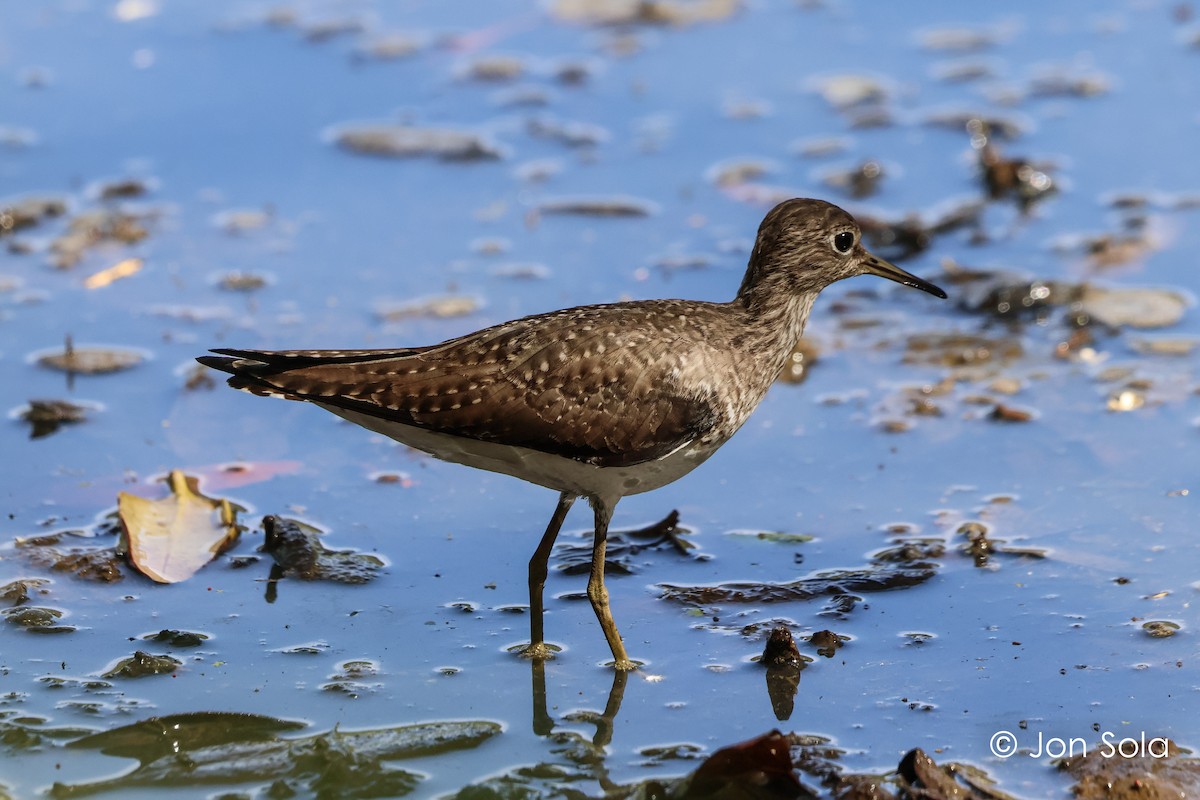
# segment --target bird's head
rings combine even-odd
[[[864,274],[871,274],[922,290],[941,298],[947,297],[942,289],[870,253],[863,244],[861,228],[850,214],[837,206],[818,199],[795,198],[780,203],[767,214],[760,226],[745,278],[738,296],[749,300],[760,291],[802,293],[819,291],[835,281]]]

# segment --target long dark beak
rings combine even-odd
[[[948,298],[946,293],[939,287],[900,268],[871,254],[868,254],[863,263],[868,273],[891,280],[904,285],[922,290],[942,299]]]

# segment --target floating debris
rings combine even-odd
[[[1108,288],[1085,284],[1080,299],[1080,309],[1097,321],[1112,327],[1159,328],[1172,326],[1180,321],[1188,305],[1188,299],[1181,293],[1165,289],[1126,287]]]
[[[778,171],[778,165],[771,161],[758,159],[733,159],[720,162],[711,167],[706,171],[705,176],[710,182],[719,187],[727,187],[745,184],[765,178]]]
[[[325,580],[354,584],[370,582],[386,564],[379,557],[350,550],[336,551],[326,549],[321,542],[319,529],[296,520],[270,515],[262,519],[266,538],[260,550],[273,556],[278,569],[272,572],[273,582],[283,577],[291,577],[306,581]]]
[[[500,146],[480,134],[450,128],[424,128],[400,124],[379,124],[343,128],[333,134],[336,145],[355,154],[396,158],[431,157],[448,161],[471,161],[500,159],[505,156]]]
[[[792,633],[786,626],[778,625],[771,630],[763,651],[759,659],[760,664],[770,669],[793,667],[801,667],[807,664],[797,647]]]
[[[43,366],[65,372],[72,375],[95,375],[115,373],[133,368],[145,360],[145,354],[141,351],[111,347],[91,346],[75,347],[69,340],[64,349],[47,352],[36,356],[36,362]]]
[[[268,285],[270,281],[267,276],[259,273],[234,271],[221,275],[217,281],[218,288],[228,291],[248,292],[260,289]]]
[[[837,110],[845,110],[865,105],[882,103],[890,98],[892,90],[886,79],[864,74],[837,74],[815,78],[810,82],[811,88],[819,92],[825,100]]]
[[[66,213],[66,203],[59,198],[29,197],[15,202],[10,205],[0,206],[0,237],[6,236],[20,230],[34,226],[46,219],[60,216]]]
[[[645,528],[610,532],[606,554],[606,571],[610,574],[630,575],[638,571],[635,557],[647,551],[656,549],[664,544],[669,544],[678,555],[690,556],[697,545],[685,538],[693,532],[686,527],[679,525],[679,513],[673,510],[667,517]],[[553,551],[558,568],[566,575],[582,575],[590,572],[592,547],[591,533],[587,531],[585,542],[561,542]]]
[[[861,199],[875,194],[885,173],[883,168],[877,161],[869,160],[848,169],[838,170],[827,174],[822,178],[822,182],[829,187],[842,191],[852,198]]]
[[[514,80],[524,76],[527,71],[528,67],[525,59],[518,56],[495,54],[488,54],[473,59],[461,67],[458,71],[460,79],[488,82],[498,82]]]
[[[124,576],[121,568],[125,561],[115,545],[68,545],[72,539],[81,539],[77,532],[66,531],[40,536],[17,539],[15,543],[17,550],[25,555],[32,564],[55,571],[71,573],[82,579],[108,583],[122,580]]]
[[[1013,32],[1008,27],[946,27],[926,29],[917,34],[917,44],[925,50],[971,52],[993,47],[1006,39]]]
[[[376,316],[386,322],[395,322],[420,317],[443,319],[470,315],[481,309],[484,304],[480,297],[468,295],[446,295],[412,300],[396,304],[380,304],[375,311]]]
[[[967,59],[940,63],[933,66],[932,73],[936,79],[949,83],[962,83],[995,77],[997,70],[994,62],[972,59]]]
[[[1136,338],[1129,341],[1130,347],[1140,354],[1147,355],[1176,356],[1186,356],[1196,352],[1200,344],[1200,340],[1192,338]]]
[[[401,32],[374,33],[357,45],[355,49],[356,54],[359,58],[382,61],[393,61],[408,58],[417,54],[427,46],[429,37],[425,34]]]
[[[1099,72],[1083,73],[1073,71],[1063,68],[1048,70],[1034,77],[1030,83],[1029,90],[1032,95],[1042,97],[1065,97],[1090,98],[1109,93],[1111,89],[1111,80],[1105,75]]]
[[[230,234],[241,234],[264,228],[269,225],[274,215],[270,209],[230,209],[217,213],[213,218],[213,224],[220,229]]]
[[[631,196],[617,195],[606,197],[570,197],[554,198],[541,202],[536,209],[539,214],[576,215],[604,217],[645,217],[658,213],[657,204]]]
[[[971,333],[920,333],[908,336],[903,362],[909,364],[922,364],[949,367],[963,367],[995,362],[1002,363],[1016,359],[1023,355],[1024,350],[1019,340],[1011,337],[993,338]]]
[[[233,546],[241,533],[236,518],[237,508],[226,499],[217,500],[200,494],[197,479],[173,469],[166,480],[172,495],[159,500],[151,500],[124,492],[118,494],[118,512],[131,564],[141,573],[159,583],[176,583],[188,579],[217,556]]]
[[[10,606],[18,606],[22,605],[30,600],[31,590],[40,593],[47,593],[46,587],[52,582],[48,579],[42,578],[25,578],[12,581],[0,587],[0,600]]]
[[[610,135],[608,131],[599,125],[582,122],[564,121],[552,116],[543,115],[528,120],[527,129],[530,135],[540,138],[553,140],[570,147],[593,147],[608,141]]]
[[[144,640],[179,648],[188,648],[202,646],[209,638],[207,634],[169,629],[163,629],[156,633],[148,634],[140,637]]]
[[[808,158],[825,158],[839,155],[847,151],[850,146],[850,142],[846,137],[820,137],[798,140],[791,145],[791,149],[798,155]]]
[[[490,274],[499,277],[517,280],[542,280],[550,278],[552,274],[551,268],[543,264],[534,262],[509,262],[511,263],[499,264],[490,270]]]
[[[1106,402],[1106,406],[1109,411],[1120,412],[1134,411],[1143,407],[1147,401],[1143,392],[1134,389],[1124,388],[1110,394]]]
[[[733,15],[742,5],[741,0],[550,0],[548,7],[552,15],[565,22],[595,25],[616,25],[636,23],[659,24],[682,26],[723,20]]]
[[[108,243],[128,245],[135,244],[150,235],[146,225],[150,213],[134,213],[119,209],[105,208],[82,212],[71,219],[65,232],[50,243],[51,265],[60,269],[67,269],[78,263],[89,249]]]
[[[760,798],[767,800],[814,797],[797,779],[791,755],[791,741],[776,730],[750,740],[719,749],[710,756],[692,773],[676,781],[660,796],[676,798]],[[644,796],[656,796],[649,789]]]
[[[817,648],[818,654],[826,658],[832,658],[836,653],[849,639],[849,637],[837,634],[829,630],[822,630],[812,633],[808,638],[809,642]]]
[[[855,215],[865,236],[871,242],[872,250],[889,259],[899,261],[917,255],[930,247],[935,237],[963,228],[979,229],[984,203],[969,201],[959,203],[935,216],[928,222],[923,221],[920,214],[910,213],[896,220],[889,220],[862,213]]]
[[[67,745],[138,759],[139,766],[117,777],[81,784],[55,784],[54,795],[61,797],[108,793],[126,796],[139,787],[234,785],[255,783],[254,794],[309,796],[397,797],[411,794],[424,778],[420,775],[399,769],[387,763],[399,759],[432,757],[476,747],[501,733],[500,723],[468,720],[426,723],[370,730],[334,730],[297,738],[282,738],[279,734],[294,731],[298,723],[259,716],[215,713],[178,715],[150,720],[88,736]]]
[[[36,439],[44,437],[57,431],[61,426],[85,421],[89,409],[85,406],[64,400],[34,399],[29,401],[26,407],[19,412],[20,418],[31,424],[30,439]]]
[[[993,142],[987,123],[980,119],[973,119],[967,122],[967,130],[971,138],[971,145],[977,152],[984,185],[991,200],[1014,197],[1022,211],[1028,211],[1033,204],[1058,190],[1055,183],[1048,173],[1048,167],[1034,164],[1024,159],[1013,159],[1002,156],[998,148]]]
[[[931,112],[924,117],[924,124],[959,131],[977,132],[974,136],[985,136],[990,139],[1013,140],[1024,134],[1031,126],[1030,122],[1008,117],[1001,117],[972,110],[951,109]],[[973,139],[972,144],[984,142]]]
[[[936,565],[927,563],[916,562],[899,565],[883,564],[861,569],[828,570],[815,573],[811,576],[784,583],[732,582],[708,586],[689,586],[670,584],[660,584],[661,598],[691,605],[707,606],[722,603],[758,603],[809,600],[825,595],[858,592],[885,591],[912,587],[928,580],[937,573]]]
[[[101,675],[105,678],[140,678],[154,675],[169,674],[174,672],[181,666],[182,662],[168,655],[155,655],[139,650],[129,657],[121,660]]]
[[[1030,410],[1001,403],[997,403],[988,414],[988,418],[995,421],[1015,423],[1026,422],[1033,420],[1036,416],[1034,412]]]
[[[64,614],[61,610],[50,608],[31,606],[17,606],[0,610],[0,614],[8,624],[13,625],[31,633],[71,633],[76,631],[76,627],[58,624]]]
[[[1138,798],[1181,798],[1195,796],[1200,789],[1200,759],[1184,756],[1187,752],[1166,737],[1148,737],[1144,732],[1139,739],[1106,737],[1100,742],[1083,749],[1083,753],[1065,758],[1057,763],[1058,769],[1070,775],[1076,781],[1071,790],[1073,797],[1079,800],[1134,800]]]
[[[102,182],[92,187],[92,193],[99,199],[103,201],[140,197],[151,192],[151,183],[141,178],[125,178]]]
[[[1175,622],[1167,620],[1151,620],[1143,623],[1142,628],[1147,635],[1153,638],[1165,638],[1173,636],[1181,630],[1181,626]]]

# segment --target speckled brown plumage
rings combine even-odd
[[[727,303],[674,300],[653,300],[581,307],[511,321],[429,347],[390,350],[280,351],[221,349],[199,361],[232,374],[229,385],[256,393],[310,401],[360,424],[449,460],[515,475],[561,492],[559,522],[575,496],[587,496],[596,509],[599,562],[588,588],[619,667],[630,666],[608,612],[602,577],[603,529],[617,501],[626,494],[653,489],[685,474],[723,444],[748,418],[782,368],[801,333],[818,292],[836,280],[870,272],[945,297],[941,290],[874,257],[862,247],[858,226],[847,212],[823,201],[799,199],[782,202],[764,218],[737,297]],[[531,606],[542,592],[530,562]],[[535,612],[533,650],[540,646],[540,611]],[[535,559],[557,533],[553,520]]]

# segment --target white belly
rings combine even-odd
[[[431,431],[316,402],[319,406],[349,421],[443,460],[516,477],[561,492],[567,492],[578,496],[602,498],[614,503],[621,497],[653,490],[672,482],[685,475],[708,458],[717,448],[695,442],[686,444],[662,458],[625,467],[602,467],[526,448],[498,444]]]

